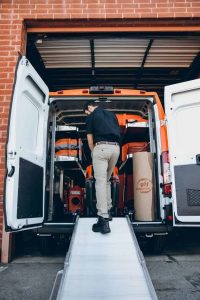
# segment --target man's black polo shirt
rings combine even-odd
[[[86,129],[88,134],[93,134],[93,137],[94,143],[102,141],[115,142],[121,143],[120,142],[120,130],[117,118],[116,117],[112,112],[105,110],[101,108],[97,107],[91,114],[87,116],[86,121]]]

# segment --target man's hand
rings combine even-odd
[[[87,139],[89,147],[91,151],[92,152],[94,148],[93,138],[93,134],[87,134]]]

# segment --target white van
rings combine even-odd
[[[6,230],[14,232],[22,230],[40,227],[38,233],[50,236],[61,233],[66,233],[73,229],[76,215],[79,214],[83,217],[95,216],[88,205],[88,192],[85,184],[88,180],[87,168],[89,164],[90,156],[86,143],[85,118],[83,110],[84,103],[90,99],[101,103],[103,107],[112,111],[118,115],[135,116],[142,118],[144,122],[127,118],[125,123],[121,124],[123,143],[146,142],[148,146],[145,151],[152,153],[153,161],[153,216],[152,220],[137,220],[134,216],[134,198],[132,207],[123,203],[127,185],[121,183],[123,194],[120,207],[115,203],[114,217],[121,217],[128,213],[134,229],[138,236],[149,238],[154,246],[154,250],[159,251],[163,247],[166,235],[174,226],[200,226],[200,141],[196,133],[200,127],[200,79],[165,87],[165,104],[166,118],[157,93],[137,90],[114,89],[107,87],[61,91],[50,93],[46,85],[25,56],[18,63],[11,107],[8,133],[6,165],[7,169],[4,206],[5,212]],[[73,138],[78,140],[76,155],[56,155],[55,141],[63,138]],[[118,167],[118,179],[131,173],[134,179],[134,167],[132,163],[133,154],[127,152]],[[80,200],[73,201],[73,210],[69,210],[69,188],[72,188],[77,185],[83,192],[79,194],[74,190],[75,195],[82,195],[83,210],[80,209]],[[55,197],[56,193],[61,201],[59,209],[55,208]],[[55,211],[60,209],[62,216],[55,216]],[[74,210],[75,205],[79,205],[79,210]]]

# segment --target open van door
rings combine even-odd
[[[176,224],[180,223],[191,224],[200,223],[200,133],[200,79],[190,81],[172,85],[165,87],[165,108],[167,120],[170,164],[172,179],[172,187],[173,209]]]
[[[13,94],[12,104],[10,114],[10,118],[7,148],[7,166],[5,196],[5,202],[4,202],[6,230],[20,230],[37,226],[43,222],[44,218],[45,177],[46,159],[47,128],[48,110],[48,99],[49,91],[46,85],[27,59],[26,57],[22,57],[18,64],[16,72],[16,79]]]

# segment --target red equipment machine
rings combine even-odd
[[[79,186],[74,185],[76,186],[70,188],[68,192],[68,208],[69,212],[73,213],[77,213],[78,212],[83,213],[84,209],[84,189]]]

